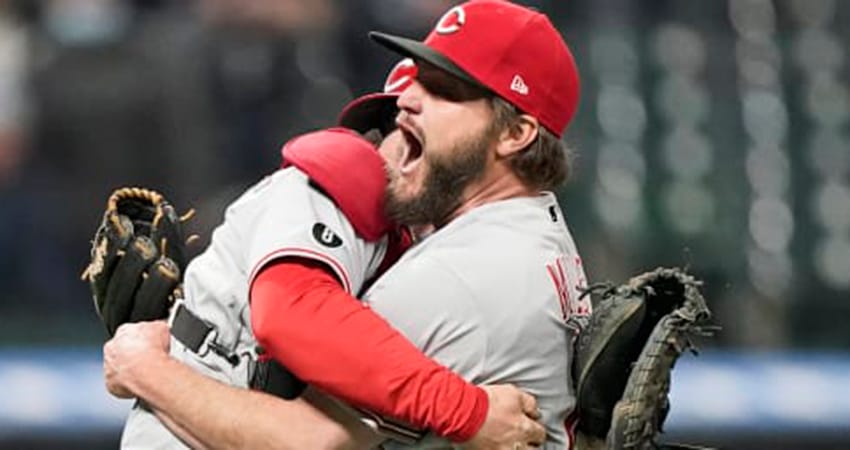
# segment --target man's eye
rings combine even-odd
[[[431,94],[449,101],[463,101],[468,99],[463,94],[461,89],[452,83],[445,80],[425,79],[420,81],[422,84]]]
[[[440,97],[450,101],[459,101],[460,99],[456,92],[449,88],[444,86],[437,85],[434,89],[434,94]]]
[[[431,77],[420,77],[419,80],[423,87],[427,90],[432,94],[436,96],[443,97],[449,94],[447,87],[442,83],[435,79]]]

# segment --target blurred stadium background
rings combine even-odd
[[[673,406],[667,426],[671,438],[747,449],[850,448],[850,78],[850,2],[834,0],[540,0],[523,2],[547,13],[569,41],[582,71],[583,95],[579,113],[565,139],[579,153],[572,183],[559,193],[592,281],[619,280],[659,265],[684,265],[705,281],[705,293],[723,330],[705,345],[701,358],[684,357],[673,374]],[[378,88],[394,58],[367,40],[366,31],[376,29],[422,37],[454,0],[0,0],[0,277],[0,448],[115,448],[128,404],[108,398],[100,379],[100,346],[104,337],[79,274],[87,261],[88,245],[106,198],[114,187],[136,183],[161,190],[178,205],[193,205],[200,213],[192,227],[205,239],[234,195],[277,166],[279,145],[297,133],[332,124],[341,106],[356,95]]]

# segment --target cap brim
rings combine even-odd
[[[338,125],[351,129],[360,133],[365,133],[372,129],[378,128],[384,136],[395,128],[394,121],[398,112],[397,101],[399,94],[393,93],[373,93],[356,98],[344,107],[338,119]]]
[[[370,38],[387,48],[404,56],[413,58],[423,60],[465,81],[489,91],[490,89],[485,86],[445,56],[421,42],[412,39],[391,35],[385,33],[373,31],[369,33]]]

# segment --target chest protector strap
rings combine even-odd
[[[207,351],[211,351],[225,360],[233,366],[239,365],[239,359],[238,355],[231,353],[223,346],[216,341],[216,336],[209,335],[217,330],[197,316],[191,311],[180,301],[176,306],[175,312],[171,320],[170,329],[171,334],[181,343],[194,353],[202,357],[206,354]]]

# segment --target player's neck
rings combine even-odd
[[[471,184],[465,189],[463,201],[450,217],[448,221],[454,220],[463,214],[481,206],[498,201],[512,198],[539,195],[537,191],[528,187],[510,170],[506,167],[499,167],[489,172],[489,175]]]

